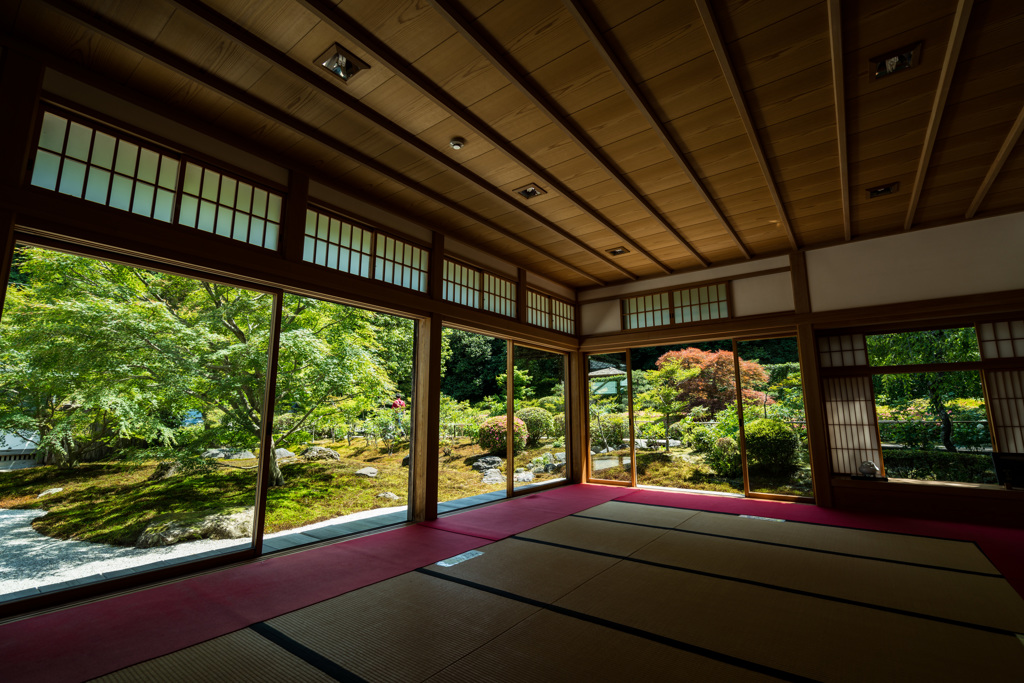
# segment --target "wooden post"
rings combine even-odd
[[[741,457],[741,469],[743,478],[744,494],[748,496],[750,492],[748,464],[745,447],[745,437],[742,395],[743,388],[741,382],[738,348],[737,342],[734,338],[732,341],[732,348],[734,359],[734,384],[736,395],[737,414],[739,429],[739,441],[738,445]]]
[[[813,329],[810,324],[798,324],[797,329],[798,348],[805,408],[805,417],[807,429],[809,453],[812,474],[815,503],[819,506],[828,508],[832,507],[832,496],[824,405]]]
[[[566,402],[566,479],[571,483],[581,483],[586,480],[585,473],[589,451],[588,447],[587,426],[585,415],[588,408],[589,396],[586,387],[586,355],[577,351],[567,354],[568,371],[566,377],[564,397]]]
[[[445,238],[443,234],[436,232],[432,233],[432,243],[430,255],[428,278],[428,292],[431,297],[436,300],[443,300],[444,286],[444,276]]]
[[[0,137],[0,187],[16,189],[23,186],[31,150],[35,141],[34,134],[39,96],[42,88],[43,68],[39,63],[25,55],[7,48],[4,52],[0,73],[0,90],[3,94],[3,105],[0,109],[0,129],[3,133]]]
[[[266,378],[260,434],[260,462],[257,474],[257,495],[255,507],[253,536],[254,552],[257,556],[261,554],[266,514],[267,497],[269,488],[271,451],[275,446],[273,439],[273,424],[275,408],[276,380],[278,365],[280,338],[280,330],[284,293],[278,289],[273,296]]]
[[[298,263],[303,262],[303,257],[306,216],[309,194],[309,178],[306,174],[292,170],[289,175],[289,187],[287,196],[285,200],[284,217],[280,242],[280,252],[285,259]]]
[[[630,486],[637,487],[636,455],[635,450],[635,424],[633,398],[632,366],[630,348],[625,350],[626,360],[627,382],[627,400],[628,430],[630,461]]]
[[[514,343],[507,339],[506,344],[506,486],[506,496],[511,498],[514,491],[515,454],[514,449],[514,429],[515,425],[514,416]]]
[[[440,395],[442,329],[441,315],[434,314],[416,322],[415,362],[412,409],[413,413],[413,442],[410,454],[410,468],[411,472],[409,513],[411,521],[419,522],[437,519],[437,500],[438,496]]]
[[[521,323],[526,323],[528,319],[528,304],[527,271],[520,267],[518,271],[516,307],[516,320]]]

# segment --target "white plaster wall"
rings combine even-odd
[[[692,271],[618,285],[592,289],[579,293],[580,302],[611,296],[621,296],[626,297],[634,293],[664,289],[694,283],[729,278],[754,272],[785,267],[789,267],[789,256],[781,256]]]
[[[57,71],[46,69],[43,86],[45,91],[55,94],[143,130],[148,130],[188,148],[200,150],[206,155],[244,169],[249,169],[258,176],[283,185],[288,184],[288,171],[283,168],[213,137],[198,132],[182,124],[85,84]]]
[[[580,305],[580,327],[579,334],[584,335],[589,335],[613,333],[621,330],[621,311],[619,299]]]
[[[806,255],[812,310],[823,311],[1020,289],[1024,289],[1024,213],[1017,213],[809,251]]]
[[[790,273],[785,272],[768,275],[746,278],[732,281],[732,297],[734,309],[733,313],[735,317],[790,311],[794,310],[793,290]]]

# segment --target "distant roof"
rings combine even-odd
[[[612,376],[625,375],[627,372],[612,367],[608,367],[589,373],[589,377],[607,377]]]

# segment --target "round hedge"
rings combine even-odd
[[[480,427],[478,437],[478,442],[482,449],[489,453],[505,454],[507,449],[506,438],[506,423],[507,419],[504,415],[487,419]],[[513,453],[518,454],[526,449],[528,431],[525,422],[518,418],[514,418],[513,435]]]
[[[526,407],[517,412],[515,417],[525,422],[528,433],[527,438],[527,447],[534,447],[538,446],[542,438],[551,434],[554,428],[554,422],[552,414],[543,408],[539,407]]]
[[[785,423],[776,419],[757,419],[743,426],[747,455],[750,462],[769,472],[776,473],[783,473],[797,465],[797,450],[799,443],[799,436]]]
[[[564,438],[566,435],[566,421],[564,412],[554,414],[553,419],[553,427],[550,435],[557,438]]]
[[[590,434],[591,448],[595,450],[606,447],[615,450],[621,448],[622,444],[628,437],[629,431],[628,414],[604,414],[599,416],[592,416],[590,422]]]

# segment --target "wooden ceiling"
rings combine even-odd
[[[961,221],[965,218],[1024,210],[1024,151],[1018,141],[1024,121],[1024,3],[1017,0],[563,0],[12,0],[2,11],[6,40],[26,42],[133,89],[174,112],[214,124],[317,174],[326,182],[574,288],[620,282],[790,252],[795,249]],[[344,83],[314,63],[336,41],[371,66]],[[871,58],[922,40],[919,63],[909,70],[871,79]],[[898,181],[894,194],[868,199],[867,187]],[[512,191],[535,183],[547,193],[526,201]],[[467,140],[461,151],[448,146],[456,135]],[[606,250],[622,246],[629,253],[612,257]]]

